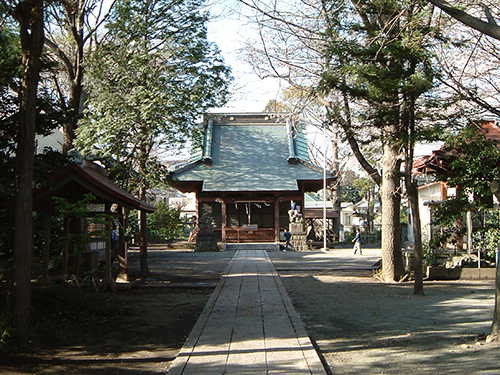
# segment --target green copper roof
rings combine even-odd
[[[174,177],[180,181],[203,181],[202,191],[291,191],[298,190],[298,180],[323,180],[323,172],[321,168],[311,165],[309,161],[306,137],[303,129],[293,126],[284,120],[278,120],[267,114],[249,114],[219,115],[206,121],[204,139],[202,143],[202,149],[194,150],[190,164],[174,172]],[[329,172],[328,178],[332,177]]]

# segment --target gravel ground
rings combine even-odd
[[[494,305],[494,281],[430,281],[424,283],[425,297],[413,297],[413,283],[384,284],[373,278],[371,272],[362,270],[364,266],[380,258],[380,249],[364,249],[362,258],[352,255],[351,249],[339,249],[326,253],[278,253],[272,257],[275,267],[279,270],[282,281],[304,323],[312,339],[317,345],[332,374],[450,374],[500,374],[500,353],[498,344],[486,344],[484,338],[490,332]],[[319,264],[327,266],[320,269]]]
[[[430,281],[424,283],[425,297],[413,297],[413,283],[384,284],[372,276],[372,267],[380,258],[380,248],[363,249],[363,256],[353,256],[350,248],[341,248],[325,252],[273,252],[269,254],[294,305],[328,368],[330,374],[500,374],[500,353],[498,344],[486,344],[484,338],[490,329],[494,304],[494,281]],[[151,278],[131,290],[121,290],[116,293],[98,293],[59,286],[34,290],[32,339],[28,346],[17,346],[0,354],[0,374],[124,374],[128,375],[165,373],[177,354],[232,256],[231,252],[211,253],[196,253],[184,251],[150,251]],[[131,252],[130,271],[132,277],[138,273],[138,253]]]

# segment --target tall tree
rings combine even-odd
[[[24,339],[28,336],[31,301],[31,269],[33,249],[33,225],[32,221],[33,203],[34,156],[35,152],[35,129],[37,110],[37,92],[41,62],[40,58],[42,53],[44,38],[43,26],[44,10],[44,2],[40,0],[27,0],[6,4],[15,11],[13,15],[19,24],[19,31],[21,46],[21,78],[19,92],[19,117],[17,137],[15,176],[16,177],[15,212],[15,226],[13,260],[13,272],[12,281],[14,302],[13,307],[13,321],[20,334]]]
[[[414,2],[364,1],[336,8],[331,17],[331,26],[327,31],[329,42],[326,52],[329,63],[323,74],[323,89],[341,92],[343,113],[334,112],[337,118],[342,118],[343,129],[354,139],[353,115],[363,117],[361,124],[376,129],[382,149],[380,191],[382,210],[382,277],[386,280],[396,280],[403,275],[400,242],[401,235],[399,221],[401,164],[405,164],[406,186],[414,217],[418,217],[417,194],[411,179],[412,152],[416,139],[417,101],[423,94],[431,89],[434,74],[428,49],[429,35],[432,30],[429,26],[429,13],[419,4]],[[415,246],[416,259],[421,259],[421,248],[417,231]],[[420,280],[415,289],[415,294],[422,294],[421,274],[415,274]],[[367,172],[371,173],[372,167],[368,166]],[[403,157],[405,148],[407,157]],[[416,271],[422,268],[416,265]]]
[[[473,2],[473,4],[482,8],[486,21],[478,17],[478,11],[472,14],[457,7],[443,0],[426,0],[436,6],[455,19],[467,26],[479,32],[496,40],[500,40],[500,27],[495,18],[495,13],[497,18],[499,9],[497,1]],[[497,80],[487,80],[487,84],[492,85],[493,89],[496,93],[495,97],[496,105],[492,105],[491,101],[486,100],[477,95],[475,87],[471,87],[461,84],[460,80],[455,76],[453,80],[457,91],[477,105],[498,116],[500,115],[500,109],[498,105],[498,89]],[[497,263],[496,285],[495,292],[495,306],[491,333],[488,337],[488,341],[500,341],[500,268]],[[492,69],[498,78],[498,52],[497,43],[494,42],[489,44],[490,55],[494,61]],[[490,59],[482,58],[479,63],[483,65]],[[481,176],[479,179],[474,178],[474,183],[479,183],[485,176]],[[495,194],[500,197],[499,190],[496,187]],[[484,171],[484,167],[480,170]],[[493,13],[492,9],[496,10]],[[475,10],[478,8],[471,8]]]
[[[64,114],[64,119],[62,127],[64,137],[63,152],[66,153],[74,147],[75,132],[78,120],[81,114],[84,95],[84,67],[87,59],[100,44],[100,39],[105,35],[104,26],[114,5],[115,1],[91,0],[63,0],[48,2],[46,12],[47,16],[45,39],[48,56],[59,68],[51,74],[52,81],[46,83],[47,88],[51,88],[53,96],[58,98],[59,104]]]
[[[141,199],[145,199],[147,190],[167,176],[159,156],[161,149],[181,144],[188,136],[197,130],[197,121],[210,108],[223,105],[228,95],[228,85],[230,81],[230,71],[224,64],[217,48],[207,40],[206,29],[207,14],[203,9],[204,0],[148,0],[121,0],[116,3],[110,22],[107,26],[107,38],[88,66],[89,82],[89,96],[86,104],[85,115],[77,132],[77,144],[86,154],[93,154],[113,167],[128,189],[135,192]]]
[[[257,0],[239,0],[257,12],[255,18],[261,27],[259,35],[261,44],[249,43],[251,60],[263,76],[273,76],[284,79],[292,85],[305,88],[323,102],[329,122],[342,128],[345,136],[360,164],[381,188],[383,227],[382,243],[383,261],[383,279],[388,280],[398,280],[404,273],[400,245],[399,205],[401,189],[401,167],[405,160],[405,149],[410,149],[418,138],[421,126],[415,126],[412,133],[410,125],[419,122],[418,112],[424,94],[432,88],[434,74],[430,63],[429,40],[436,31],[429,27],[431,23],[431,14],[424,3],[409,1],[377,1],[325,2],[301,1],[283,4],[275,1],[271,5]],[[382,155],[380,161],[382,168],[380,174],[378,166],[369,162],[364,150],[367,144],[378,145]],[[407,152],[406,162],[410,163],[411,152]],[[405,171],[408,175],[412,171],[407,167]],[[417,190],[408,189],[413,195]],[[312,87],[320,87],[315,92]]]

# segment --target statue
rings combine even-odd
[[[204,212],[198,223],[198,231],[196,237],[196,241],[195,252],[202,252],[219,251],[217,244],[213,227],[211,213],[211,209],[207,208]]]
[[[301,214],[299,213],[298,212],[297,206],[294,200],[291,200],[291,207],[289,211],[288,212],[289,218],[289,222],[292,223],[301,223],[303,222],[303,218]]]

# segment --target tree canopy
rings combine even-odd
[[[109,162],[113,160],[120,164],[109,164],[120,168],[132,188],[151,186],[152,181],[161,179],[162,169],[158,157],[162,147],[178,146],[197,130],[197,122],[209,108],[221,106],[227,101],[230,70],[225,66],[217,48],[207,40],[206,29],[207,15],[202,6],[204,2],[197,0],[177,1],[163,0],[149,1],[121,0],[116,3],[111,16],[106,39],[88,65],[88,95],[83,118],[77,133],[78,137],[77,144],[86,154],[92,154]]]

